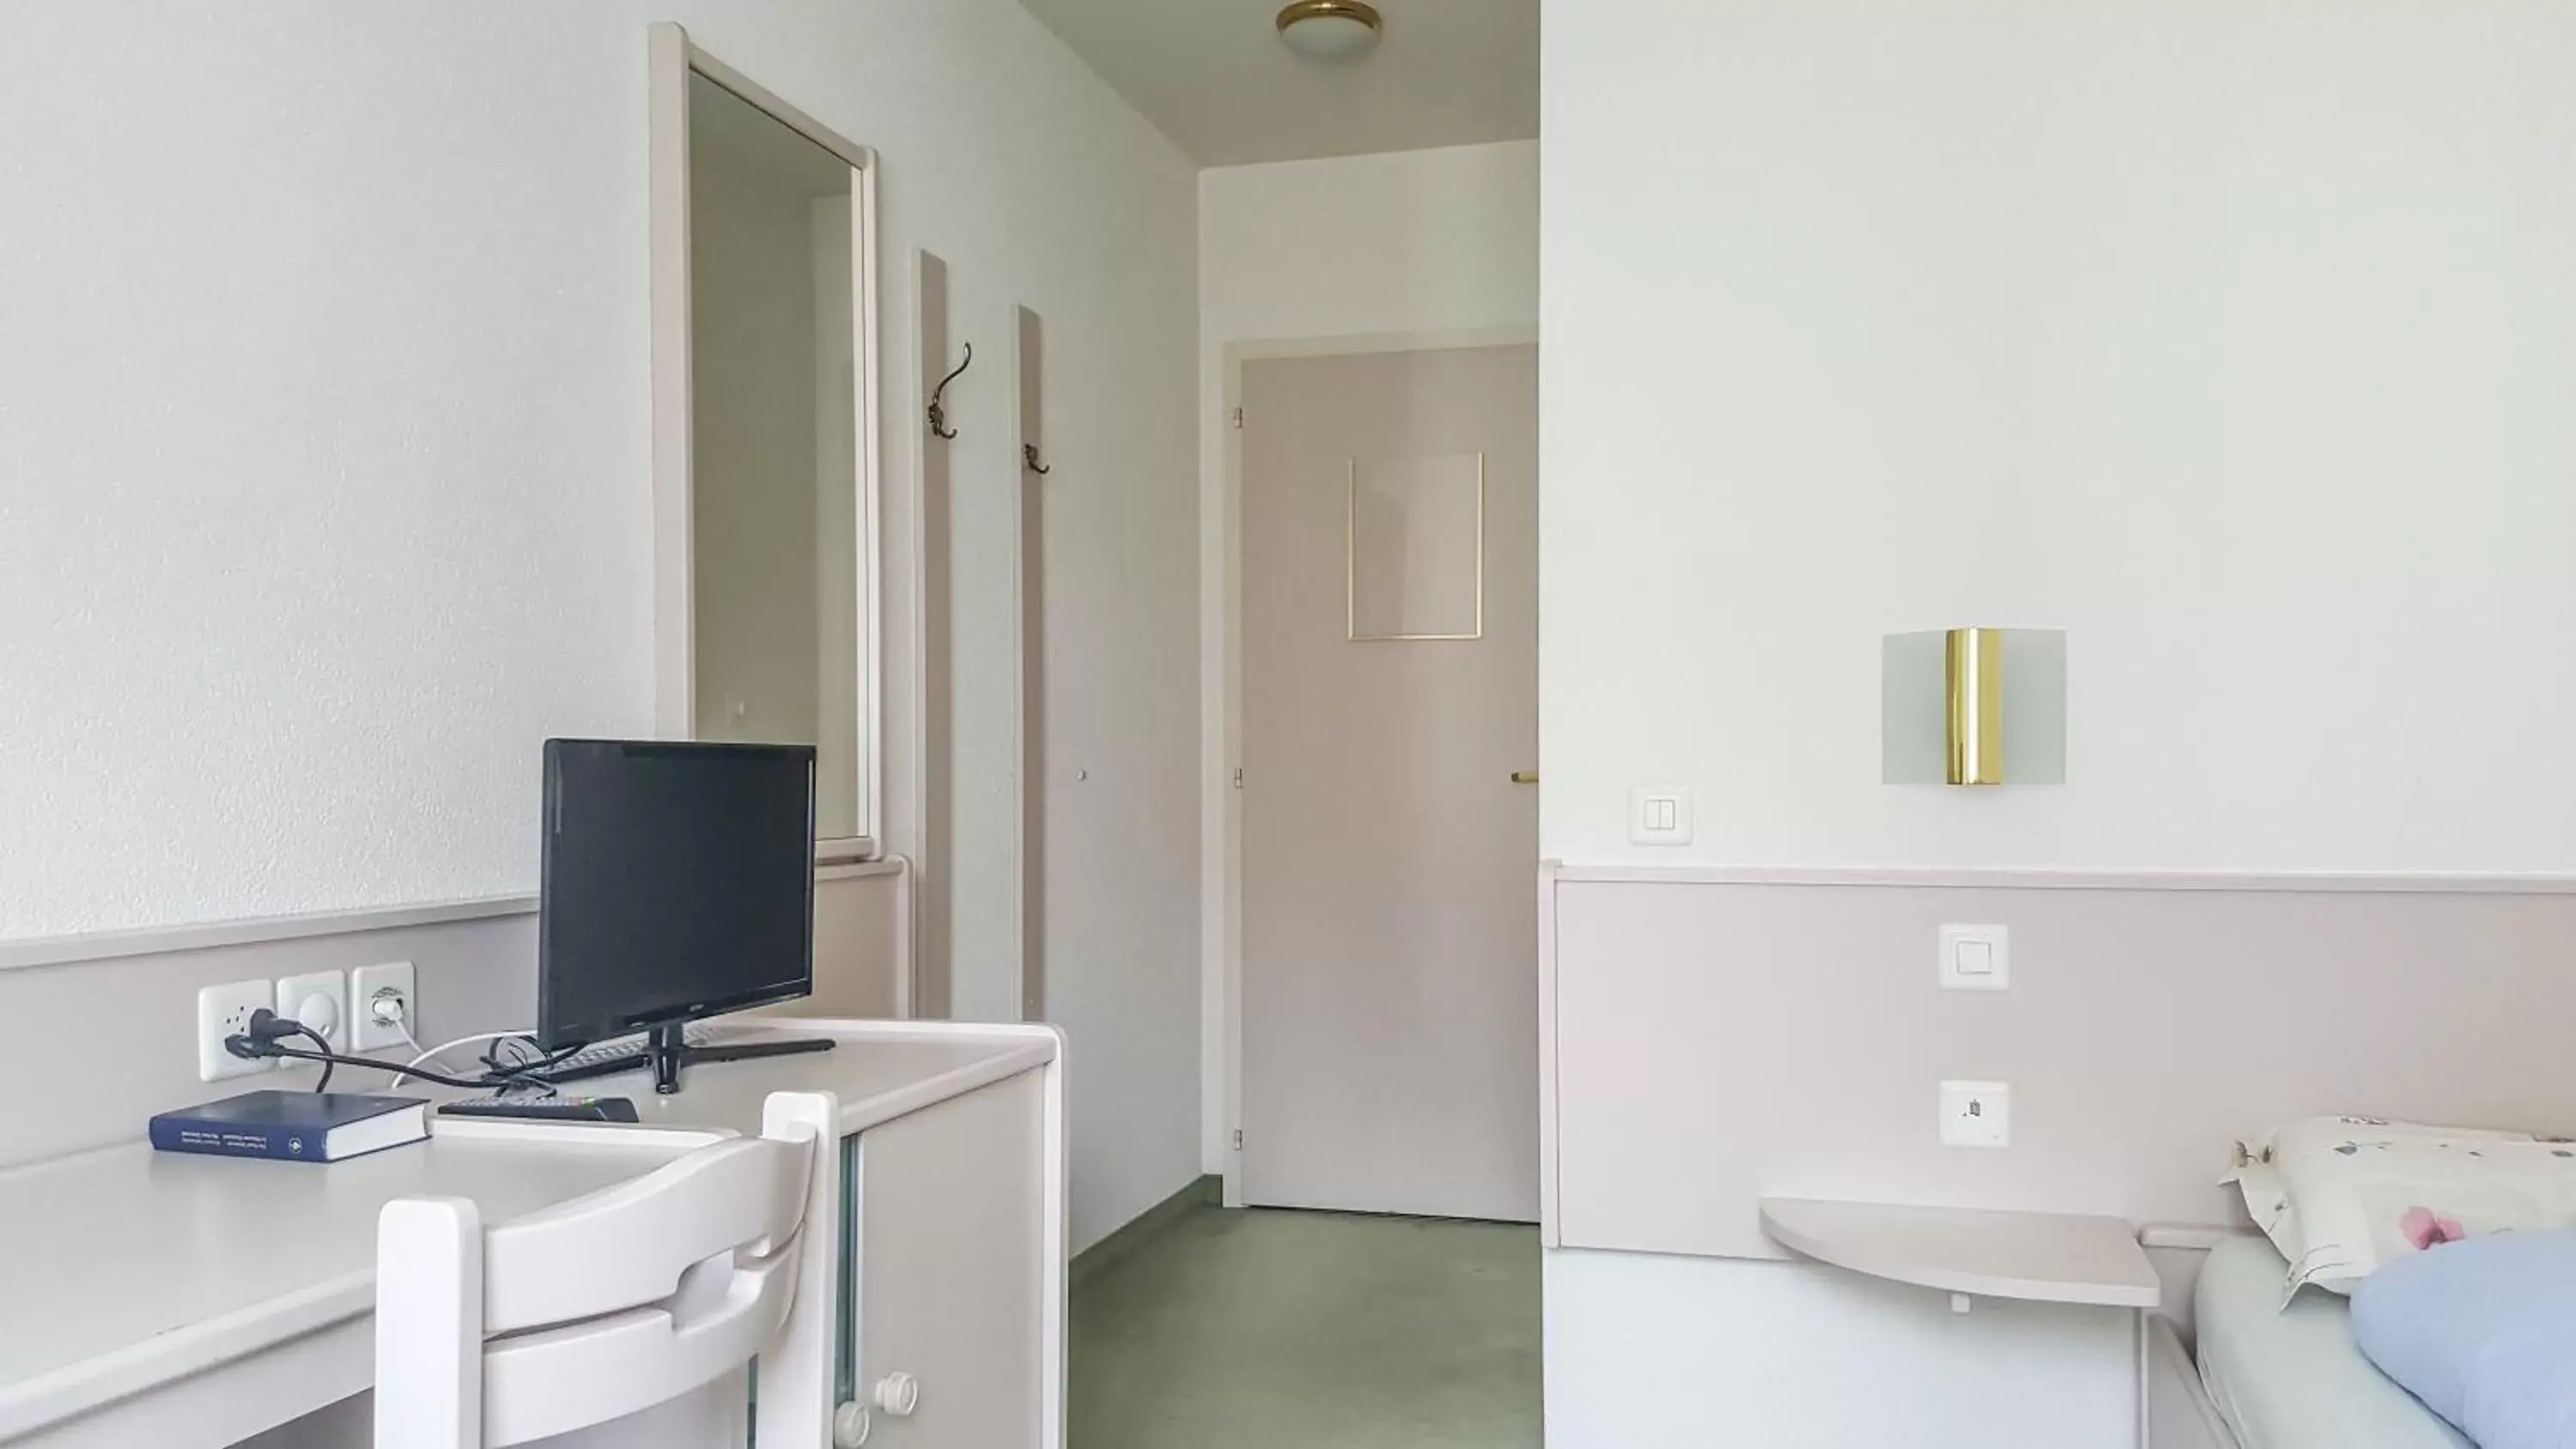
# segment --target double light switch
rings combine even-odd
[[[1643,845],[1683,845],[1691,843],[1693,836],[1691,791],[1681,787],[1641,787],[1631,792],[1631,843]]]

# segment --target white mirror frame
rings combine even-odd
[[[680,25],[666,22],[649,26],[650,284],[654,554],[655,729],[663,739],[696,738],[692,529],[693,402],[691,349],[689,77],[694,71],[844,160],[853,170],[853,320],[857,559],[862,576],[856,596],[860,733],[858,835],[817,841],[817,864],[876,857],[880,852],[883,793],[882,593],[877,262],[877,157],[698,47]]]

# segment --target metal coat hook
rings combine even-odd
[[[1043,476],[1052,473],[1051,465],[1041,464],[1038,446],[1032,443],[1024,443],[1022,449],[1024,465],[1031,472]]]
[[[928,427],[933,436],[942,440],[954,440],[959,432],[947,425],[944,396],[947,386],[966,371],[971,365],[973,355],[971,342],[964,343],[964,359],[938,383],[927,408]]]

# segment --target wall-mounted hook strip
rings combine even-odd
[[[972,344],[964,344],[964,359],[939,382],[927,407],[927,423],[933,436],[942,440],[953,440],[959,435],[954,428],[948,426],[944,404],[944,394],[947,386],[971,366],[973,355]]]
[[[1039,450],[1036,444],[1024,444],[1022,449],[1024,466],[1030,471],[1041,476],[1051,474],[1051,465],[1041,464]]]

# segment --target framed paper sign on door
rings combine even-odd
[[[1483,633],[1485,461],[1482,452],[1390,458],[1352,458],[1348,464],[1347,561],[1347,637],[1354,642],[1479,640]]]

